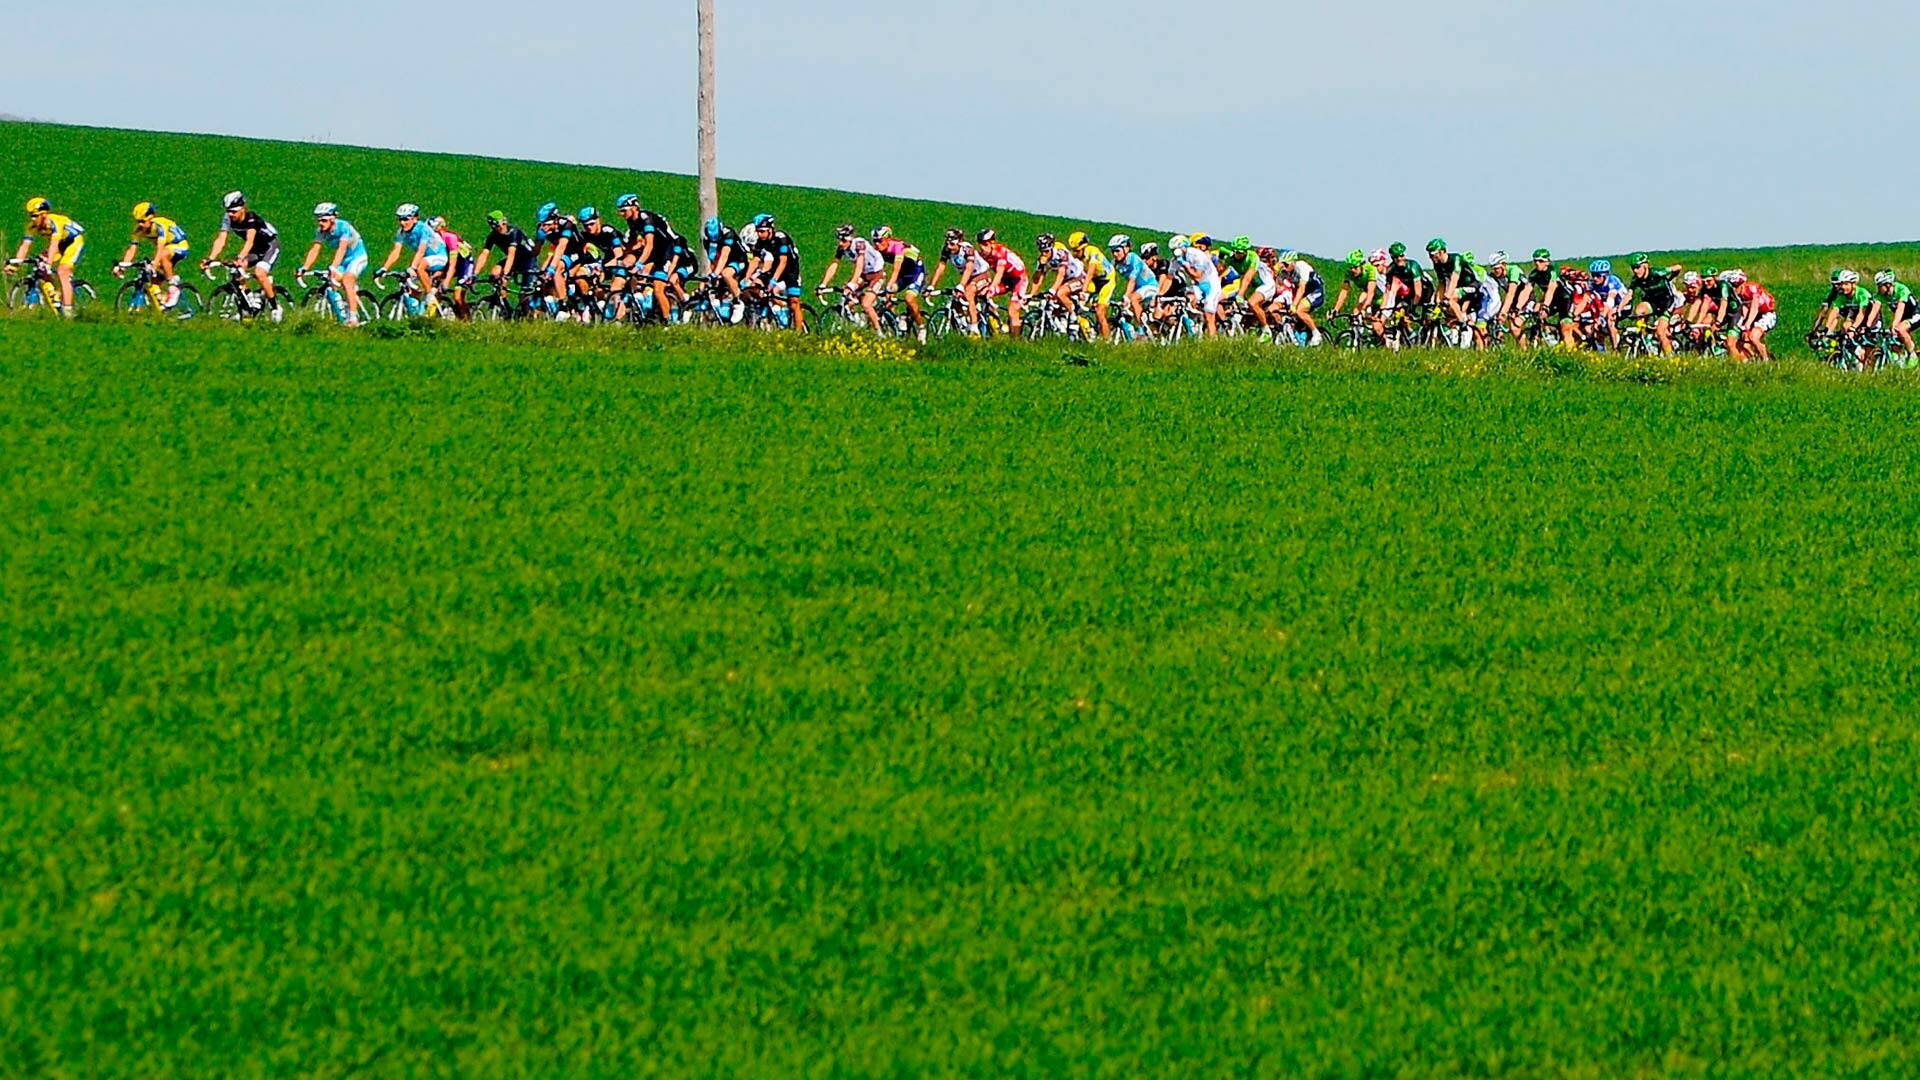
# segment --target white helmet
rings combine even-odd
[[[1495,251],[1489,258],[1487,264],[1490,267],[1495,267],[1507,265],[1509,261],[1507,253],[1503,251]]]
[[[1299,261],[1300,257],[1298,252],[1290,249],[1282,251],[1278,256],[1277,262],[1281,264],[1290,264]]]
[[[1860,279],[1859,275],[1856,271],[1850,270],[1842,270],[1837,279],[1837,283],[1859,283]],[[1723,273],[1722,277],[1725,278],[1727,275]],[[1730,270],[1728,274],[1733,273]]]
[[[1131,237],[1125,234],[1116,234],[1110,240],[1108,244],[1108,249],[1129,248],[1132,246],[1132,242]]]
[[[315,206],[313,213],[316,218],[337,216],[338,212],[337,204],[330,202],[323,202]]]
[[[404,203],[397,207],[395,212],[396,218],[401,219],[412,217],[418,217],[420,213],[420,209],[416,204],[408,203]]]
[[[1378,268],[1391,265],[1391,257],[1386,249],[1377,249],[1368,256],[1368,263]]]
[[[1730,269],[1722,272],[1719,279],[1728,284],[1736,286],[1744,284],[1747,280],[1747,275],[1741,269]]]
[[[1186,249],[1191,246],[1190,238],[1183,234],[1171,236],[1168,243],[1168,248],[1170,252],[1177,253]]]
[[[236,190],[225,195],[222,200],[224,209],[231,211],[246,206],[246,198],[243,192]]]
[[[1894,284],[1897,280],[1895,272],[1891,269],[1886,269],[1877,273],[1874,278],[1874,282],[1876,286],[1885,286]]]
[[[1698,286],[1701,282],[1701,275],[1696,271],[1688,271],[1683,274],[1681,279],[1684,286]]]

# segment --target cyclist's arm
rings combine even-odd
[[[717,252],[711,264],[714,273],[719,274],[731,265],[733,253],[732,247],[724,244]]]
[[[1350,292],[1350,281],[1343,280],[1340,290],[1332,307],[1331,314],[1336,315],[1341,314]]]
[[[317,259],[322,249],[322,244],[317,239],[311,246],[300,268],[303,272],[311,268]]]
[[[841,259],[837,256],[828,263],[820,283],[820,288],[824,289],[830,287],[833,280],[837,275]]]
[[[897,282],[904,262],[903,258],[896,256],[893,260],[884,288],[885,292],[893,292],[897,290]]]
[[[129,244],[120,261],[122,265],[132,264],[138,256],[138,244],[137,238]],[[159,243],[156,238],[156,255],[158,251]]]
[[[474,276],[477,278],[484,275],[486,267],[491,255],[491,249],[483,246],[479,251],[476,257]]]
[[[404,245],[397,241],[392,247],[388,256],[379,269],[383,272],[388,271],[398,260]]]
[[[209,264],[217,262],[220,254],[224,248],[228,235],[228,230],[219,230],[215,234],[205,261]],[[243,246],[241,254],[235,258],[239,261],[244,260],[246,250]],[[250,245],[252,235],[250,231],[247,238]]]
[[[14,261],[19,262],[25,261],[30,256],[33,241],[30,235],[22,240],[18,246],[14,257]]]
[[[351,239],[343,238],[338,244],[332,261],[329,270],[337,273],[346,260],[351,248]]]

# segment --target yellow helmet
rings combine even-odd
[[[1067,239],[1067,244],[1070,249],[1078,249],[1082,248],[1087,244],[1088,238],[1084,231],[1075,231],[1070,233]]]
[[[142,221],[154,215],[155,211],[154,205],[149,201],[142,201],[135,204],[132,211],[134,221]]]
[[[27,200],[25,208],[28,215],[37,215],[50,212],[52,208],[50,201],[43,197],[35,197]]]

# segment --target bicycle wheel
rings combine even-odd
[[[203,300],[197,287],[190,282],[180,282],[179,287],[179,296],[167,313],[173,318],[185,320],[199,316],[204,310]]]

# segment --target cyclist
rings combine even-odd
[[[604,278],[611,302],[601,315],[617,319],[624,318],[627,277],[624,259],[625,236],[617,229],[604,222],[595,206],[589,205],[581,208],[576,216],[579,226],[576,238],[578,259],[570,272],[574,280],[574,289],[583,295],[592,295],[595,280]]]
[[[1749,279],[1743,270],[1735,269],[1723,273],[1722,278],[1734,291],[1740,306],[1741,316],[1730,333],[1730,338],[1738,341],[1739,348],[1733,348],[1734,341],[1730,340],[1730,351],[1735,357],[1750,360],[1771,361],[1771,355],[1765,339],[1777,324],[1775,297],[1758,282]]]
[[[1283,287],[1290,286],[1291,298],[1287,311],[1306,328],[1309,336],[1307,344],[1316,347],[1323,342],[1314,314],[1325,306],[1324,284],[1315,268],[1296,252],[1289,250],[1278,254],[1276,261],[1276,268]]]
[[[1111,337],[1109,311],[1119,283],[1109,259],[1097,246],[1091,244],[1090,239],[1084,231],[1073,231],[1067,238],[1067,250],[1085,265],[1089,279],[1088,292],[1101,338],[1105,340]]]
[[[789,314],[791,328],[804,332],[806,328],[803,302],[801,256],[790,235],[779,229],[773,214],[761,213],[754,218],[753,225],[757,235],[755,250],[763,264],[748,276],[765,282],[770,293],[777,301],[785,304]]]
[[[991,278],[986,284],[986,294],[991,299],[1004,293],[1008,298],[1009,333],[1016,337],[1020,336],[1022,313],[1028,290],[1027,268],[1023,260],[1007,245],[999,241],[995,229],[982,229],[975,237],[979,253],[991,269]]]
[[[1168,251],[1173,278],[1182,282],[1198,302],[1204,317],[1204,334],[1210,338],[1217,334],[1222,285],[1218,268],[1213,258],[1204,248],[1197,246],[1186,235],[1176,235],[1169,238]]]
[[[1258,327],[1262,341],[1273,337],[1274,316],[1291,306],[1290,296],[1284,305],[1277,304],[1280,294],[1279,251],[1267,246],[1256,247],[1254,266],[1246,285],[1242,286],[1242,293],[1254,323]]]
[[[1867,293],[1859,287],[1859,274],[1852,270],[1841,270],[1833,287],[1825,327],[1830,334],[1844,323],[1844,330],[1849,333],[1857,333],[1866,327],[1871,305]]]
[[[1816,329],[1822,328],[1827,324],[1829,312],[1833,309],[1836,300],[1840,294],[1839,285],[1843,270],[1836,268],[1831,271],[1829,280],[1830,288],[1814,318],[1813,325]]]
[[[351,224],[340,217],[337,204],[324,201],[315,207],[316,232],[315,239],[299,271],[301,277],[310,271],[326,245],[332,245],[333,251],[327,271],[344,303],[344,308],[336,307],[337,312],[344,311],[344,323],[351,328],[360,325],[360,303],[358,281],[368,268],[369,256],[360,233]]]
[[[1526,284],[1525,279],[1517,269],[1510,265],[1508,255],[1503,251],[1495,251],[1489,258],[1482,284],[1482,321],[1490,326],[1508,326]]]
[[[1221,272],[1223,299],[1229,302],[1246,299],[1249,290],[1254,288],[1260,261],[1249,236],[1241,236],[1222,245],[1218,251],[1211,251],[1211,239],[1208,246]]]
[[[1338,316],[1344,311],[1349,297],[1354,297],[1354,311],[1356,315],[1366,310],[1375,302],[1378,291],[1379,273],[1369,260],[1366,251],[1356,248],[1347,255],[1340,287],[1329,315]]]
[[[1041,234],[1036,243],[1042,275],[1049,268],[1055,272],[1052,286],[1044,290],[1059,302],[1067,314],[1074,334],[1084,335],[1092,329],[1081,310],[1087,296],[1090,280],[1085,263],[1072,253],[1066,245],[1059,244],[1051,234]]]
[[[1532,257],[1532,268],[1525,276],[1512,308],[1508,313],[1511,328],[1517,341],[1527,341],[1528,335],[1527,317],[1544,310],[1547,301],[1555,290],[1559,280],[1554,270],[1550,250],[1544,247],[1534,250]]]
[[[1887,324],[1902,343],[1906,354],[1911,357],[1915,350],[1912,332],[1914,327],[1920,324],[1920,301],[1908,286],[1898,281],[1895,271],[1890,268],[1878,272],[1874,279],[1877,294],[1867,319],[1868,325],[1878,324],[1883,311],[1887,317]]]
[[[1558,276],[1541,306],[1544,327],[1559,336],[1561,347],[1570,350],[1578,346],[1581,330],[1581,321],[1591,307],[1591,293],[1587,286],[1587,273],[1573,266],[1560,267]]]
[[[1631,313],[1637,317],[1653,317],[1655,331],[1664,355],[1671,356],[1676,352],[1671,330],[1671,316],[1682,304],[1674,286],[1674,277],[1684,269],[1678,264],[1661,269],[1652,267],[1650,256],[1644,253],[1635,253],[1630,260]]]
[[[870,241],[890,266],[884,292],[902,296],[919,343],[925,344],[927,339],[926,319],[920,303],[920,295],[927,278],[924,257],[917,247],[895,236],[890,226],[880,225],[871,230]]]
[[[504,212],[496,209],[487,214],[489,230],[478,256],[475,268],[475,276],[489,273],[487,265],[494,251],[500,251],[500,263],[490,271],[492,280],[498,284],[510,279],[517,283],[523,304],[532,304],[537,292],[537,259],[538,244],[521,229],[511,223]]]
[[[1608,336],[1609,348],[1617,349],[1619,342],[1618,316],[1627,309],[1632,295],[1631,290],[1613,272],[1610,260],[1593,260],[1588,269],[1591,291],[1594,297],[1594,315],[1597,322],[1596,331],[1604,329]]]
[[[547,202],[536,211],[536,233],[534,239],[546,249],[539,262],[540,270],[552,281],[547,306],[558,322],[567,319],[565,307],[569,293],[570,270],[578,260],[578,221],[572,217],[560,213],[557,202]]]
[[[474,248],[458,234],[451,230],[444,216],[436,216],[429,221],[429,227],[439,234],[449,253],[449,266],[443,278],[442,286],[451,300],[458,318],[464,321],[470,319],[471,312],[467,294],[476,279]]]
[[[954,289],[958,299],[965,305],[968,317],[966,334],[984,333],[988,327],[977,299],[980,287],[991,276],[991,267],[970,242],[955,229],[950,231],[941,264],[936,266],[933,279],[935,283],[949,265],[957,270],[959,279]]]
[[[1396,241],[1387,248],[1390,262],[1384,274],[1390,286],[1397,286],[1393,291],[1394,302],[1387,305],[1388,309],[1408,304],[1419,306],[1427,301],[1427,284],[1424,271],[1408,259],[1406,245]]]
[[[1132,318],[1125,328],[1127,338],[1131,340],[1150,325],[1146,308],[1156,302],[1160,291],[1159,275],[1149,266],[1141,254],[1134,252],[1132,238],[1124,233],[1111,237],[1108,247],[1116,277],[1126,288],[1121,300],[1123,308]]]
[[[152,265],[154,270],[168,285],[161,303],[162,308],[170,309],[177,305],[181,292],[176,263],[188,257],[190,249],[186,232],[177,222],[158,214],[153,202],[143,201],[135,204],[132,210],[134,225],[131,241],[121,261],[113,269],[115,278],[122,277],[137,256],[141,240],[150,240],[154,246]]]
[[[719,317],[731,322],[738,322],[745,312],[739,305],[741,294],[740,280],[750,265],[750,254],[735,230],[726,226],[720,218],[714,217],[703,223],[702,238],[710,268],[709,281],[719,284],[725,291],[725,299],[720,306]]]
[[[249,208],[244,192],[232,191],[223,198],[224,217],[206,258],[200,263],[203,268],[217,265],[230,236],[240,237],[240,247],[233,260],[235,266],[250,273],[259,285],[270,310],[270,319],[278,323],[284,317],[271,271],[280,256],[279,238],[275,227]]]
[[[1480,306],[1480,292],[1478,278],[1469,260],[1451,255],[1443,238],[1435,237],[1426,247],[1432,266],[1433,279],[1437,294],[1456,327],[1470,329],[1472,339],[1477,346],[1485,347],[1484,332],[1477,319]],[[1463,334],[1457,344],[1464,347],[1467,343]]]
[[[27,231],[6,269],[9,274],[28,260],[35,237],[46,240],[43,257],[58,279],[60,287],[60,311],[68,318],[75,314],[73,282],[75,267],[85,248],[85,229],[70,217],[54,213],[50,201],[44,197],[34,197],[26,201]]]
[[[408,315],[433,314],[437,311],[437,286],[439,278],[448,269],[449,255],[442,235],[421,219],[421,209],[414,203],[402,203],[395,211],[398,225],[393,246],[375,277],[388,276],[404,250],[412,249],[413,255],[402,281],[407,291],[403,298],[403,307]]]
[[[849,301],[857,301],[870,329],[879,334],[881,324],[876,305],[877,291],[884,279],[886,267],[885,258],[865,236],[859,235],[850,223],[836,226],[836,251],[825,271],[819,288],[823,292],[830,290],[843,258],[851,263],[850,278],[842,290]]]

